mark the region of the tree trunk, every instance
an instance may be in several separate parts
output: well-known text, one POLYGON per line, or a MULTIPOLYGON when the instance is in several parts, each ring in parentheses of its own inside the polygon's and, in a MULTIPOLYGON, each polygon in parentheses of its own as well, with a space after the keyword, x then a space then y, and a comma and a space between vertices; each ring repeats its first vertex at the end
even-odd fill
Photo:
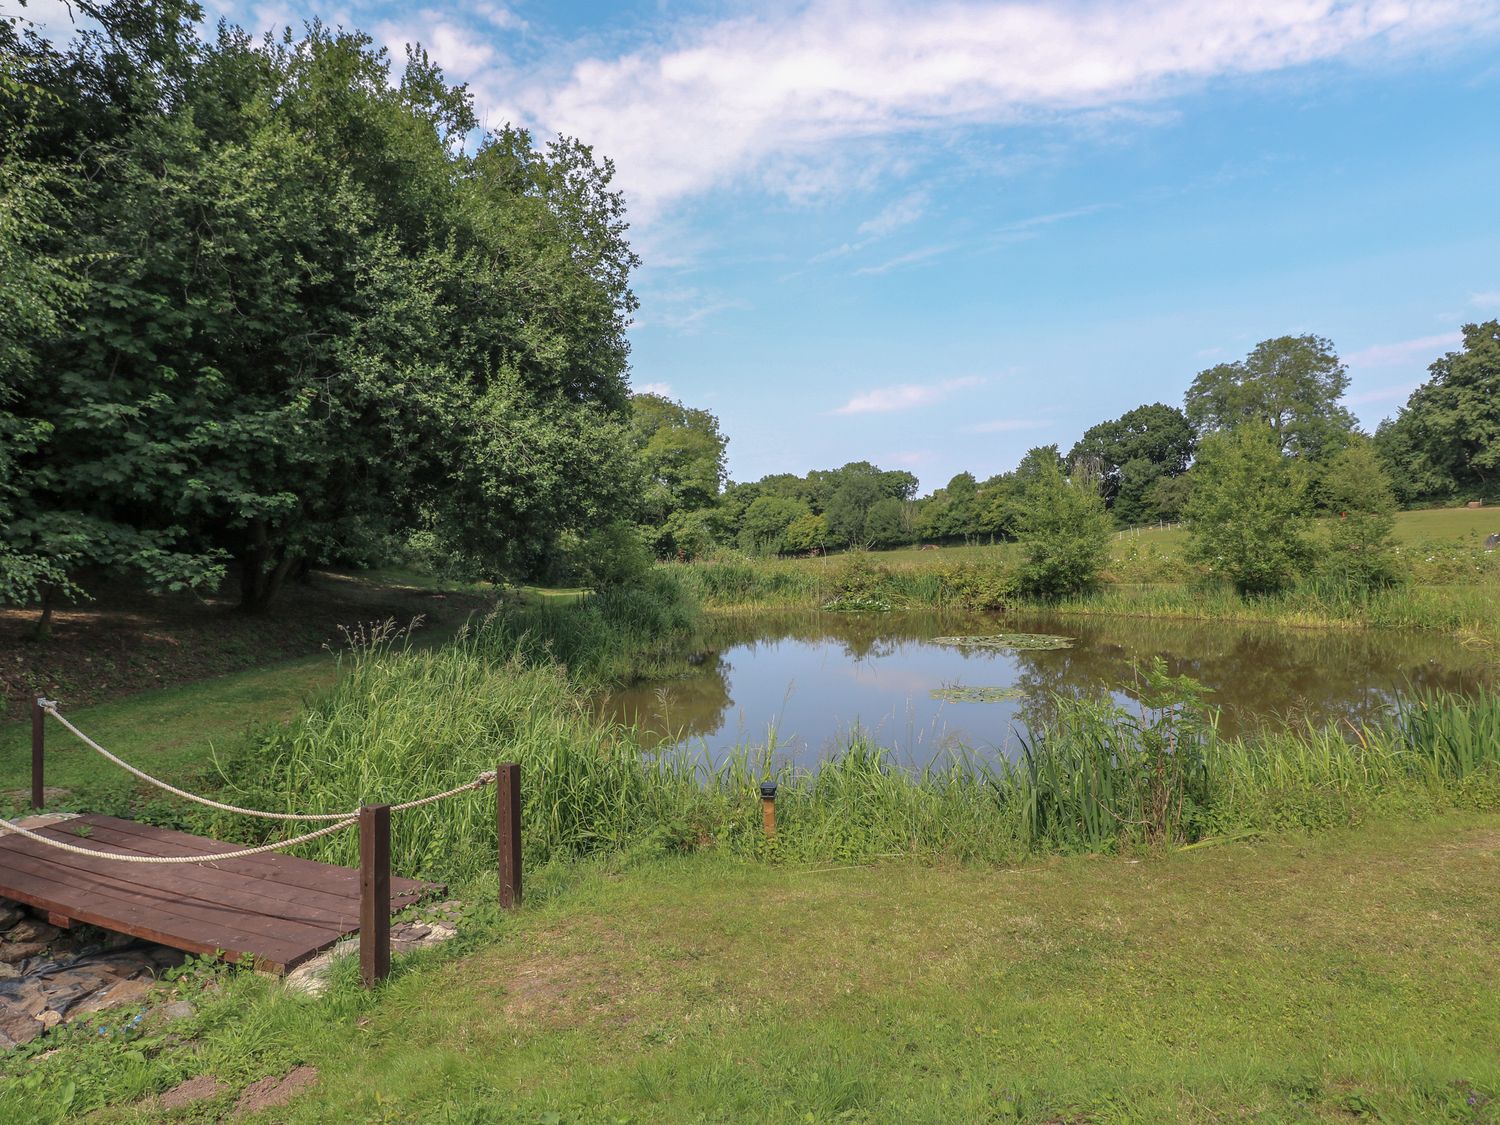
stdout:
POLYGON ((288 550, 285 544, 273 546, 270 527, 264 519, 258 519, 251 522, 249 542, 239 555, 241 597, 238 609, 247 613, 262 613, 269 609, 288 576, 300 561, 299 557, 288 550))
POLYGON ((54 587, 49 584, 41 587, 41 613, 33 629, 33 639, 37 641, 45 641, 50 639, 54 602, 54 587))

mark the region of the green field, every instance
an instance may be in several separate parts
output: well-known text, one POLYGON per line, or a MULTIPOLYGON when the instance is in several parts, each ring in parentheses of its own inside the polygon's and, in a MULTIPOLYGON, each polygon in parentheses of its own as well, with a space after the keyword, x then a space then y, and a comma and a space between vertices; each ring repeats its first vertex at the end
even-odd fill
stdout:
MULTIPOLYGON (((1500 531, 1500 508, 1440 508, 1397 512, 1394 539, 1401 545, 1419 544, 1476 545, 1489 535, 1500 531)), ((913 547, 877 552, 876 557, 893 565, 947 561, 981 561, 1010 557, 1016 545, 1007 543, 994 545, 949 545, 936 550, 913 547)), ((1154 549, 1171 556, 1178 556, 1187 540, 1187 533, 1179 524, 1164 528, 1133 529, 1117 533, 1114 542, 1117 556, 1134 544, 1154 549)))
POLYGON ((1500 1086, 1500 987, 1493 952, 1500 912, 1500 818, 1450 815, 1415 826, 1394 826, 1140 859, 1078 858, 1005 870, 889 864, 859 868, 785 869, 706 856, 623 867, 607 863, 548 870, 533 880, 532 904, 514 918, 474 917, 465 953, 398 963, 397 977, 372 999, 348 980, 320 1002, 293 996, 251 974, 188 979, 175 987, 199 1006, 195 1018, 123 1043, 102 1042, 88 1027, 49 1042, 46 1058, 1 1061, 0 1118, 31 1121, 163 1121, 150 1096, 198 1073, 219 1076, 226 1091, 190 1119, 217 1119, 250 1081, 307 1063, 320 1069, 318 1085, 266 1121, 607 1122, 1291 1121, 1494 1122, 1500 1086))

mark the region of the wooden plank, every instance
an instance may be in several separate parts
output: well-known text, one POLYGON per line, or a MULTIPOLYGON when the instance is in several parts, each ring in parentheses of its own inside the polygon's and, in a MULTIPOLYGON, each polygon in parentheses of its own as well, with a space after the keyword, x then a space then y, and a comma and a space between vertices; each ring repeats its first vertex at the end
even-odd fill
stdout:
POLYGON ((26 870, 9 863, 0 879, 0 895, 45 911, 62 910, 78 921, 199 954, 223 953, 231 962, 250 952, 273 968, 290 967, 315 952, 227 931, 206 934, 203 926, 170 910, 170 903, 117 894, 108 883, 74 879, 71 875, 44 868, 40 871, 26 870))
POLYGON ((60 912, 111 929, 123 929, 107 921, 95 921, 86 915, 91 911, 110 918, 117 913, 137 929, 122 930, 164 944, 203 953, 220 949, 238 954, 251 953, 282 963, 335 942, 342 934, 335 928, 312 928, 300 923, 269 920, 239 913, 231 906, 217 906, 195 901, 185 901, 173 893, 156 892, 148 885, 129 883, 87 868, 61 864, 7 849, 5 874, 0 875, 0 895, 13 898, 28 895, 45 901, 30 902, 42 909, 60 912))
MULTIPOLYGON (((300 963, 354 930, 359 917, 360 876, 350 869, 275 853, 203 864, 141 865, 62 852, 22 837, 0 837, 0 894, 69 920, 88 923, 199 954, 223 952, 230 961, 253 954, 259 967, 279 972, 300 963)), ((96 814, 42 828, 48 836, 99 850, 148 855, 208 855, 237 850, 242 846, 96 814), (75 830, 86 825, 90 834, 80 839, 75 830)), ((411 879, 390 879, 383 896, 392 914, 440 886, 411 879)))
MULTIPOLYGON (((194 865, 173 865, 158 869, 171 872, 185 884, 192 884, 208 890, 234 886, 234 903, 270 916, 294 918, 311 922, 352 928, 358 921, 358 881, 353 872, 347 872, 348 890, 334 894, 294 884, 273 883, 209 867, 194 865)), ((147 852, 139 846, 142 838, 124 833, 109 825, 98 825, 87 839, 90 845, 118 845, 130 854, 152 854, 160 856, 177 856, 206 854, 190 850, 175 842, 159 841, 147 852)))
MULTIPOLYGON (((231 909, 243 917, 246 929, 252 932, 271 931, 294 934, 298 928, 322 931, 339 929, 335 921, 309 921, 279 913, 264 914, 254 908, 259 905, 274 905, 274 900, 253 893, 254 884, 227 873, 199 870, 195 873, 185 865, 148 865, 124 864, 50 849, 38 842, 26 841, 21 845, 6 850, 52 865, 63 872, 77 872, 109 880, 126 893, 166 898, 186 909, 231 909), (238 896, 244 896, 248 903, 241 909, 237 903, 238 896)), ((106 843, 98 850, 113 850, 106 843)))
MULTIPOLYGON (((264 853, 256 856, 224 861, 214 865, 215 869, 267 880, 280 884, 358 899, 358 884, 352 869, 279 853, 264 853)), ((134 836, 142 841, 141 854, 208 854, 240 850, 244 845, 222 842, 177 831, 101 815, 90 815, 67 823, 106 826, 117 832, 134 836), (161 846, 180 847, 180 852, 156 851, 161 846)), ((392 878, 393 898, 407 899, 417 897, 437 889, 439 885, 406 878, 392 878)))

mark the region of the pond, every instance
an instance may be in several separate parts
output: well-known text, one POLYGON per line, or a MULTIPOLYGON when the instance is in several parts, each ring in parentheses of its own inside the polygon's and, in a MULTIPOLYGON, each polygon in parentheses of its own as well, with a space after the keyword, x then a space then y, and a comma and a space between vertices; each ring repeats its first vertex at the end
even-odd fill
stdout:
POLYGON ((1220 730, 1235 735, 1266 724, 1347 720, 1357 726, 1389 712, 1400 694, 1421 688, 1468 692, 1497 681, 1488 657, 1435 634, 1372 630, 1312 630, 1196 621, 1039 615, 959 616, 924 613, 871 614, 799 613, 712 618, 696 652, 685 654, 684 674, 612 692, 597 704, 602 714, 634 725, 656 747, 679 746, 719 762, 738 747, 775 744, 778 755, 807 765, 838 750, 858 728, 914 769, 957 747, 988 757, 1017 753, 1016 731, 1045 718, 1055 693, 1113 694, 1123 705, 1131 702, 1135 668, 1160 655, 1172 675, 1187 674, 1213 689, 1209 701, 1221 710, 1220 730), (1039 650, 986 649, 938 643, 937 638, 1002 633, 1061 635, 1071 638, 1071 647, 1039 650))

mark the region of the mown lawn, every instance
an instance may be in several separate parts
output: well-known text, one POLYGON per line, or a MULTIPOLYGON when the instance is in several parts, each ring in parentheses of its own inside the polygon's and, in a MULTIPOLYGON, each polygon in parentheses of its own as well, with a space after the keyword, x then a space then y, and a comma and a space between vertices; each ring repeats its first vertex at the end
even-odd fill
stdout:
POLYGON ((268 1119, 280 1121, 594 1122, 1317 1121, 1496 1122, 1500 1023, 1500 818, 1456 815, 1424 822, 1142 858, 1066 858, 1011 870, 926 868, 901 862, 872 868, 808 870, 736 863, 708 855, 615 869, 598 866, 557 869, 537 881, 538 904, 490 925, 467 955, 410 966, 367 1003, 350 984, 320 1002, 287 996, 276 984, 244 978, 203 1003, 191 1038, 152 1044, 112 1070, 102 1053, 127 1048, 81 1040, 35 1066, 38 1084, 73 1074, 83 1108, 96 1081, 116 1092, 97 1120, 161 1121, 148 1095, 195 1073, 216 1072, 229 1088, 199 1119, 213 1119, 252 1078, 308 1063, 320 1068, 316 1087, 268 1119))

